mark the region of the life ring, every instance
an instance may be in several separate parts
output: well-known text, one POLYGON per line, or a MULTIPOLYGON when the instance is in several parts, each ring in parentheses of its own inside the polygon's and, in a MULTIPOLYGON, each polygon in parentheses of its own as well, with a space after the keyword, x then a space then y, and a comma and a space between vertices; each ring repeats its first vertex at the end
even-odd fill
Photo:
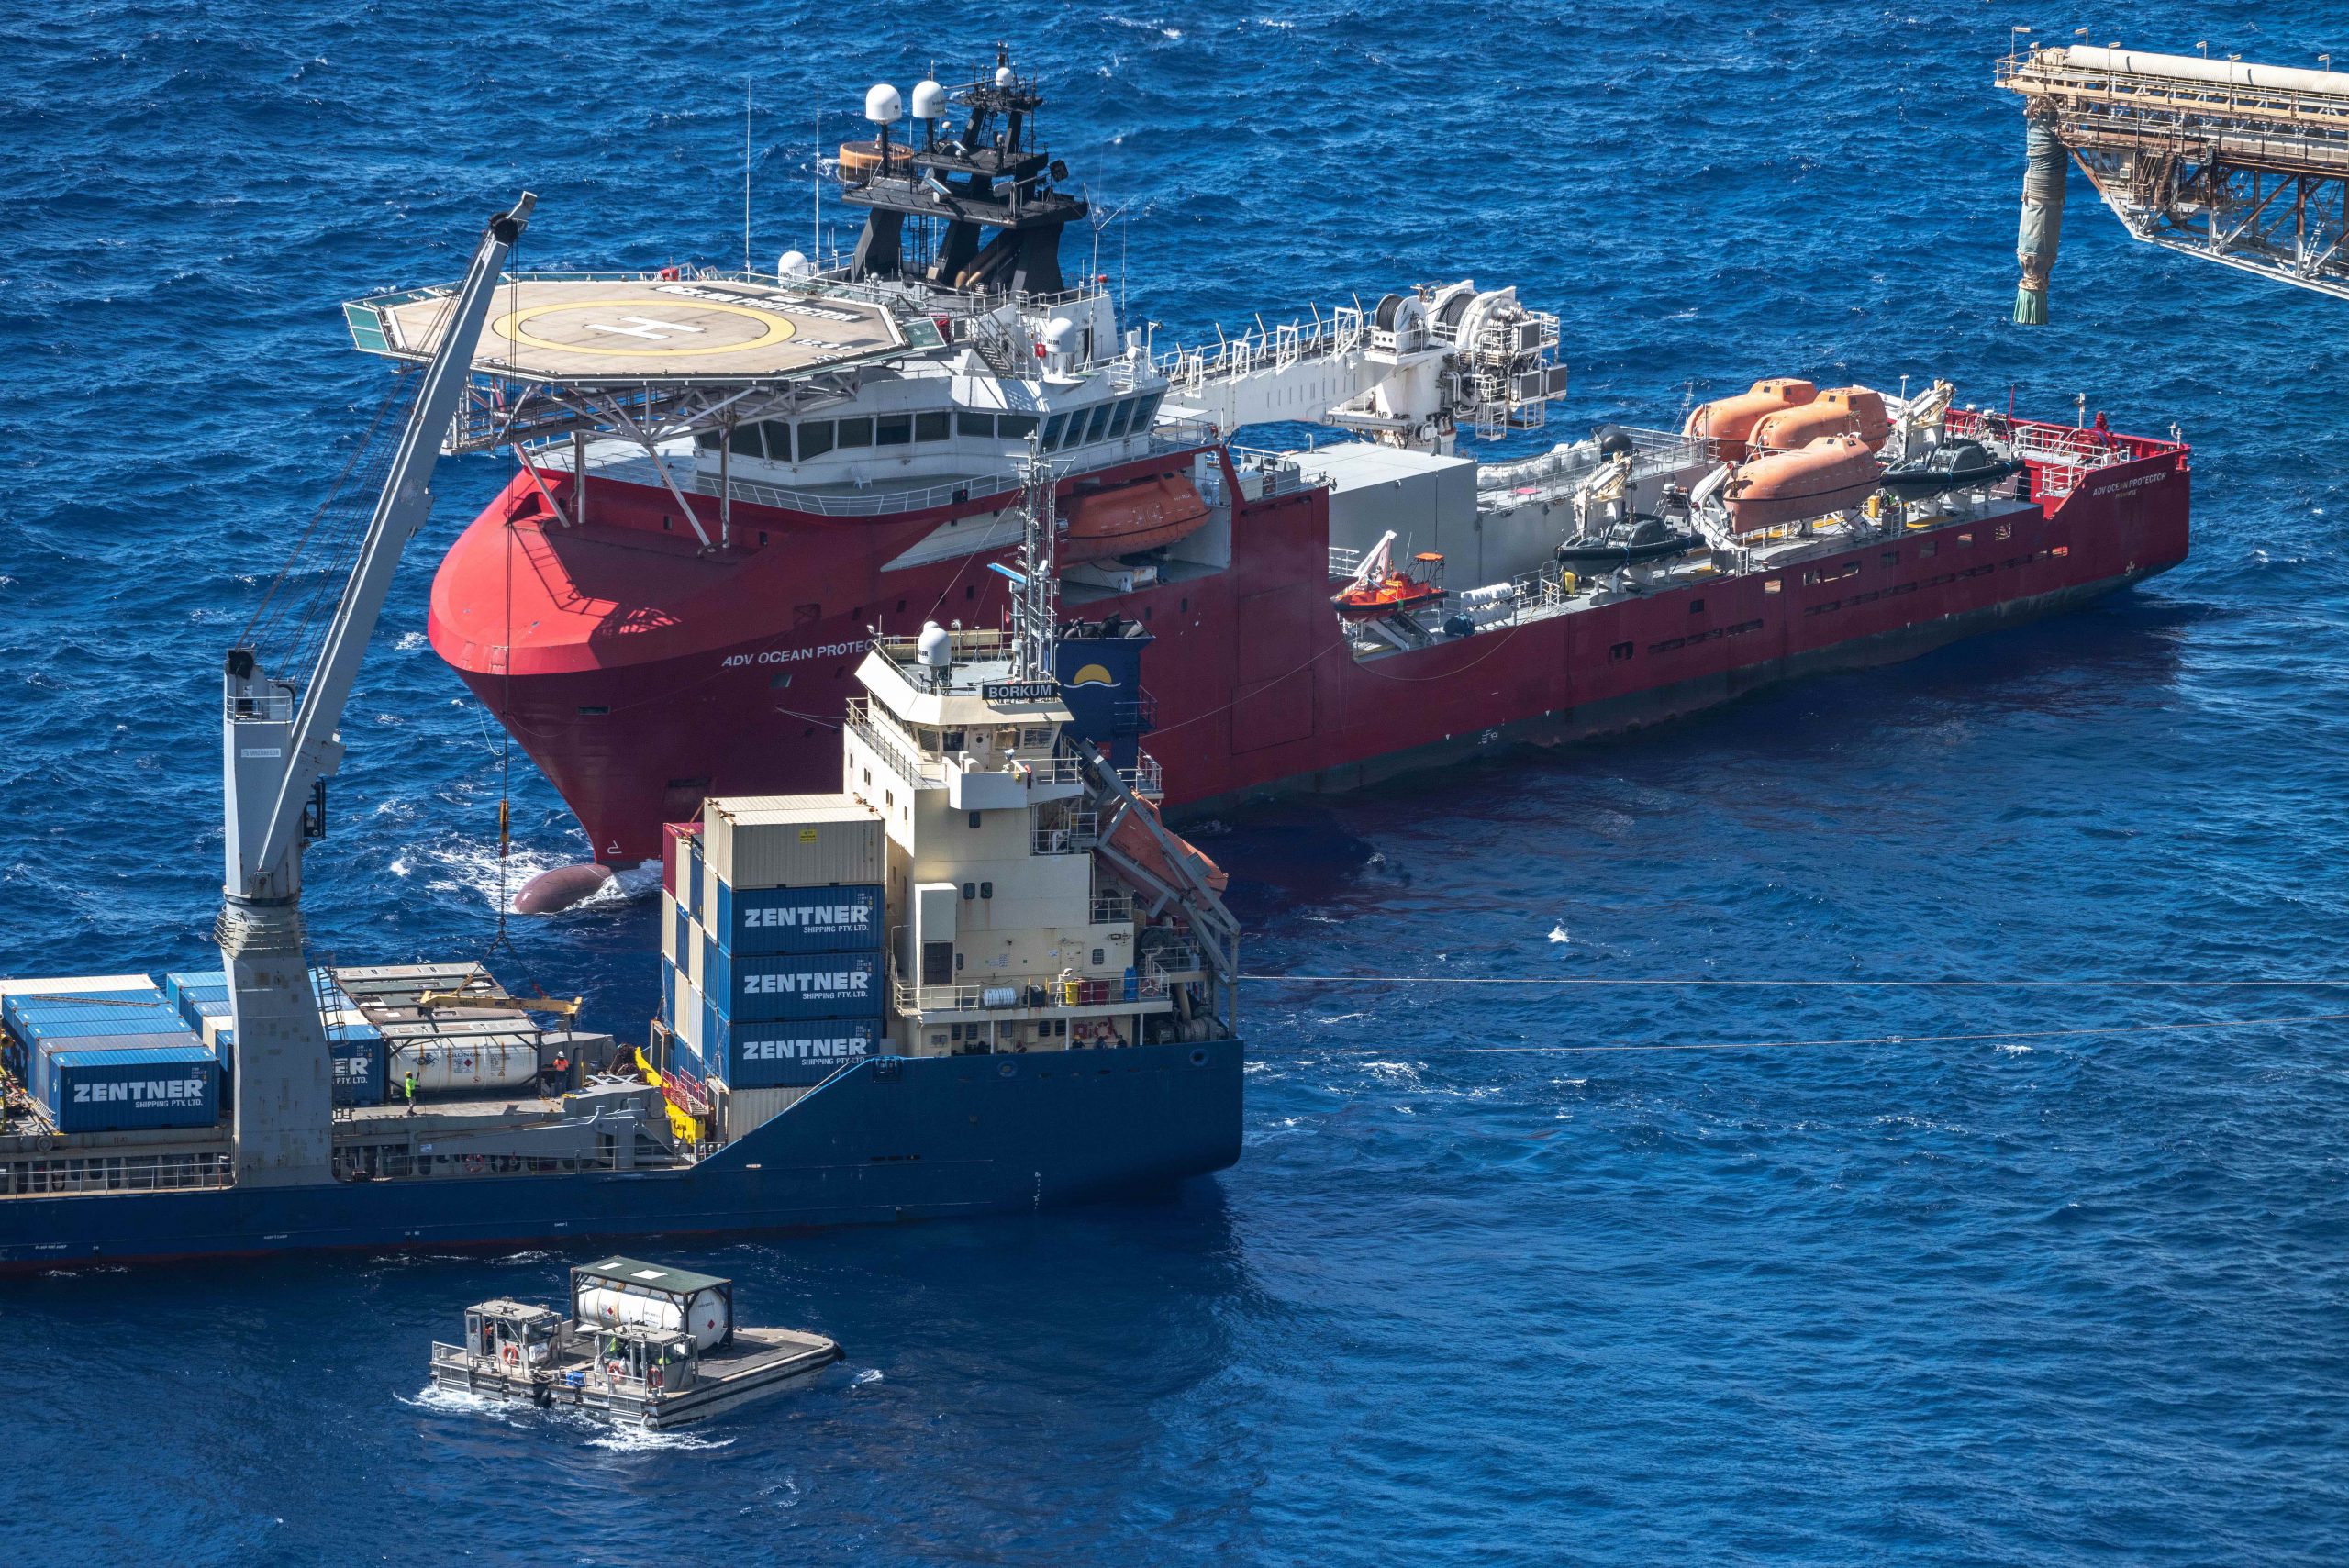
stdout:
POLYGON ((679 269, 674 265, 662 268, 658 275, 662 281, 676 281, 680 275, 679 269))
POLYGON ((501 1359, 509 1367, 518 1364, 519 1357, 518 1348, 509 1342, 501 1349, 501 1359))
POLYGON ((615 1360, 607 1362, 605 1369, 607 1378, 616 1382, 622 1379, 626 1376, 626 1364, 623 1361, 615 1360))

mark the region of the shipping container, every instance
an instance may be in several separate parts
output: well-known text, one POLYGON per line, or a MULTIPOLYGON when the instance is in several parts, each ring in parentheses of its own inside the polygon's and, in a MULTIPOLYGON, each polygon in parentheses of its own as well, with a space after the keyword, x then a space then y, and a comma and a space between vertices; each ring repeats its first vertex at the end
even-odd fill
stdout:
POLYGON ((660 942, 662 958, 674 963, 680 951, 679 940, 682 907, 672 894, 664 890, 661 897, 660 917, 660 942))
POLYGON ((791 1022, 738 1022, 722 1027, 718 1037, 704 1043, 710 1061, 725 1062, 724 1081, 733 1088, 754 1088, 814 1085, 841 1067, 867 1058, 879 1049, 881 1020, 876 1018, 791 1022))
MULTIPOLYGON (((886 882, 886 836, 879 811, 848 795, 712 798, 705 803, 703 821, 707 873, 736 890, 795 885, 878 884, 886 882)), ((705 923, 713 915, 705 889, 705 923)))
POLYGON ((541 1067, 537 1043, 501 1038, 436 1037, 429 1039, 403 1040, 388 1050, 386 1067, 388 1084, 402 1084, 407 1073, 415 1073, 419 1093, 441 1093, 455 1090, 500 1090, 527 1086, 538 1079, 541 1067))
POLYGON ((202 1047, 192 1042, 116 1050, 64 1049, 48 1052, 42 1103, 61 1132, 73 1133, 210 1126, 219 1121, 219 1075, 217 1062, 202 1047))
POLYGON ((675 1009, 677 988, 677 972, 674 959, 664 956, 661 973, 662 988, 661 995, 660 1018, 663 1025, 674 1031, 675 1025, 675 1009))
POLYGON ((30 1014, 53 1014, 66 1008, 99 1008, 128 1003, 146 1003, 169 1006, 160 988, 143 976, 118 976, 101 981, 64 983, 9 982, 5 995, 0 995, 0 1022, 21 1037, 26 1033, 23 1019, 30 1014))
POLYGON ((716 885, 717 922, 711 932, 720 945, 736 956, 847 951, 877 951, 882 944, 884 923, 883 888, 877 884, 735 889, 720 879, 716 885))
POLYGON ((172 1032, 150 1032, 116 1035, 88 1034, 64 1037, 29 1046, 25 1054, 24 1083, 28 1093, 44 1105, 50 1098, 49 1064, 58 1053, 70 1051, 140 1050, 195 1043, 190 1034, 183 1029, 172 1032))
POLYGON ((704 919, 707 914, 707 848, 701 836, 697 833, 681 841, 680 906, 693 919, 704 919))
POLYGON ((884 1008, 884 971, 878 953, 851 953, 734 956, 707 942, 711 976, 702 992, 729 1021, 878 1017, 884 1008))
POLYGON ((27 1046, 69 1038, 116 1035, 149 1035, 187 1032, 185 1022, 175 1010, 160 1003, 127 1003, 117 1007, 65 1010, 30 1013, 13 1032, 27 1046))

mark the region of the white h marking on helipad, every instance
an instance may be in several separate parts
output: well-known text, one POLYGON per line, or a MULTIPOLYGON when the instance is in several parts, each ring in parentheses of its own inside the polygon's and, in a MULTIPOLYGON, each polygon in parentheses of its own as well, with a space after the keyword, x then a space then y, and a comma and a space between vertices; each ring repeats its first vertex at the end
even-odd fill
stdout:
POLYGON ((628 316, 622 321, 634 325, 595 323, 587 324, 591 330, 624 335, 656 342, 664 341, 667 333, 701 333, 704 329, 700 328, 637 316, 628 316))

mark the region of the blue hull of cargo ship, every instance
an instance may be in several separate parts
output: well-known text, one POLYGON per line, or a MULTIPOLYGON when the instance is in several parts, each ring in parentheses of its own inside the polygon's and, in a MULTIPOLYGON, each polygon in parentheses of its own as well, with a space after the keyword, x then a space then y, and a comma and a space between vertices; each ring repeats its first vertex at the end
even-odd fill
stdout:
POLYGON ((305 1187, 0 1199, 0 1270, 328 1249, 430 1249, 532 1241, 764 1230, 941 1218, 1027 1209, 1152 1190, 1230 1165, 1241 1151, 1242 1048, 1236 1040, 1029 1055, 883 1059, 847 1070, 726 1149, 687 1169, 542 1176, 438 1178, 305 1187))

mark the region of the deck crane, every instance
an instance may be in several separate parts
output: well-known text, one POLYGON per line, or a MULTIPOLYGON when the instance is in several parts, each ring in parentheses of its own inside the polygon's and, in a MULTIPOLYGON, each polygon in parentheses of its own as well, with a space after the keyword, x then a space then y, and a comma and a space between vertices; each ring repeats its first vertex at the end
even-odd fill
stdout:
POLYGON ((473 350, 508 252, 529 220, 536 197, 526 191, 513 207, 491 218, 451 306, 449 326, 429 362, 307 683, 264 672, 252 646, 238 646, 227 654, 224 682, 225 900, 215 929, 229 984, 236 1052, 232 1121, 238 1184, 262 1187, 331 1181, 331 1060, 326 1028, 308 973, 300 908, 301 857, 305 842, 324 829, 311 805, 341 759, 340 718, 406 544, 429 517, 433 499, 429 484, 466 384, 473 350))

